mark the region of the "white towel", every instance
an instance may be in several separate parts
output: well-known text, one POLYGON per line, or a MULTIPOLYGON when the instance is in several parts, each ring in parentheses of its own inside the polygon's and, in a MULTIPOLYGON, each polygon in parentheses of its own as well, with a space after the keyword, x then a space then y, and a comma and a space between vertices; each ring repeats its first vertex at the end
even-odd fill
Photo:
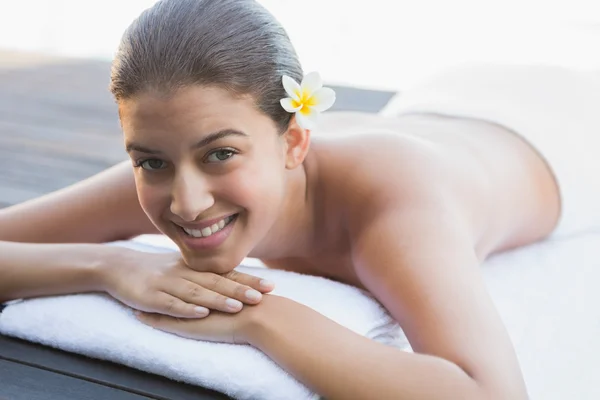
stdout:
MULTIPOLYGON (((494 256, 482 267, 486 283, 513 340, 532 400, 600 400, 600 386, 597 382, 600 371, 600 239, 600 232, 563 239, 554 239, 494 256)), ((194 342, 158 332, 137 323, 127 309, 106 297, 94 295, 81 295, 25 301, 8 307, 0 316, 0 332, 95 357, 107 359, 173 378, 219 390, 241 399, 310 399, 311 394, 259 352, 247 347, 194 342)), ((395 342, 402 347, 406 345, 393 323, 371 299, 358 290, 321 279, 294 275, 286 272, 243 268, 246 272, 267 276, 278 283, 278 291, 310 306, 354 330, 383 342, 395 342)), ((164 245, 164 241, 151 238, 146 243, 164 245)), ((136 242, 139 250, 150 249, 136 242)))
MULTIPOLYGON (((0 314, 0 333, 100 359, 104 359, 185 382, 217 390, 237 399, 310 399, 316 396, 261 352, 249 346, 214 343, 186 339, 148 327, 137 321, 128 307, 103 294, 79 294, 27 300, 10 305, 0 314)), ((361 290, 323 278, 255 267, 239 266, 238 271, 270 279, 276 283, 276 289, 273 293, 290 298, 308 306, 355 332, 380 342, 402 346, 406 341, 398 325, 373 298, 361 290)), ((144 251, 163 251, 165 250, 134 242, 116 244, 144 251)))
POLYGON ((553 239, 492 257, 484 264, 483 271, 486 284, 510 334, 516 350, 529 391, 531 400, 596 400, 600 398, 600 320, 600 233, 580 234, 570 238, 553 239))

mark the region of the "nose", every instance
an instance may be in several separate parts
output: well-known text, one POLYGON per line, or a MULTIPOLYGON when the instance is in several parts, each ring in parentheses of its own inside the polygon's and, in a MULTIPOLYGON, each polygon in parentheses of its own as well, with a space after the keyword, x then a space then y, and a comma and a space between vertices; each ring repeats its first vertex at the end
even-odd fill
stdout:
POLYGON ((196 220, 199 215, 214 205, 214 198, 209 188, 205 178, 198 174, 191 171, 187 171, 183 170, 178 172, 175 177, 173 184, 170 209, 173 214, 176 215, 186 222, 190 222, 196 220))

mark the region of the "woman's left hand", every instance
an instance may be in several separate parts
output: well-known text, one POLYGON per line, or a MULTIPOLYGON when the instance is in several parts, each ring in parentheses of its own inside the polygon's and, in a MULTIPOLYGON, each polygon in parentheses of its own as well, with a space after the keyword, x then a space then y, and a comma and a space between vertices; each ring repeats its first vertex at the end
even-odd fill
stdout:
POLYGON ((250 306, 245 306, 243 310, 235 314, 214 311, 207 317, 200 319, 181 319, 161 314, 157 314, 141 312, 136 312, 136 316, 141 322, 154 328, 186 338, 216 342, 238 344, 249 344, 249 336, 254 328, 259 326, 261 320, 260 315, 267 315, 269 311, 265 311, 271 303, 275 302, 282 297, 271 295, 265 295, 261 304, 250 306))

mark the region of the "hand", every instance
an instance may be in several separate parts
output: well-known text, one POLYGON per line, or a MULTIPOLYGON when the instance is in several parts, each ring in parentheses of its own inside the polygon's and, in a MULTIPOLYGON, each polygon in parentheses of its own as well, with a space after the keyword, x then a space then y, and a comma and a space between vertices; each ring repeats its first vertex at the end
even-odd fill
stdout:
POLYGON ((251 305, 259 303, 262 299, 262 293, 270 292, 274 288, 273 284, 260 278, 233 271, 223 275, 207 272, 198 272, 187 267, 179 253, 156 254, 123 249, 116 261, 103 271, 104 290, 119 301, 135 309, 147 312, 164 314, 181 318, 204 318, 210 313, 209 309, 216 310, 226 313, 236 313, 243 309, 243 303, 251 305))
POLYGON ((278 319, 277 313, 282 312, 289 315, 289 311, 296 303, 286 298, 268 294, 259 305, 247 307, 237 314, 231 314, 219 312, 214 312, 206 318, 198 319, 180 319, 159 314, 137 312, 136 317, 142 322, 157 329, 183 337, 192 339, 235 344, 253 344, 251 339, 259 330, 260 325, 278 319))

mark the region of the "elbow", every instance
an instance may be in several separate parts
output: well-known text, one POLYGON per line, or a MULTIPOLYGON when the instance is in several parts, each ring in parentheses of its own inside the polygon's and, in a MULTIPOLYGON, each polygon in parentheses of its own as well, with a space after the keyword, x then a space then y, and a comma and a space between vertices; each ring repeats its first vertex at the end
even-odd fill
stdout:
POLYGON ((516 381, 510 382, 495 382, 492 384, 474 381, 476 386, 476 393, 468 398, 475 400, 528 400, 529 398, 524 382, 521 379, 520 382, 516 381))
POLYGON ((517 389, 505 386, 492 388, 481 383, 469 377, 471 381, 466 390, 461 390, 457 389, 455 393, 443 393, 441 395, 440 400, 451 398, 459 398, 462 400, 528 400, 529 398, 526 390, 517 389))
MULTIPOLYGON (((456 398, 467 400, 528 400, 529 398, 524 380, 521 374, 501 372, 497 370, 493 372, 491 371, 484 372, 465 369, 456 364, 450 363, 459 370, 462 376, 469 381, 467 385, 460 385, 460 388, 457 387, 457 394, 456 398)), ((449 398, 444 396, 448 396, 446 392, 441 398, 449 398)))

